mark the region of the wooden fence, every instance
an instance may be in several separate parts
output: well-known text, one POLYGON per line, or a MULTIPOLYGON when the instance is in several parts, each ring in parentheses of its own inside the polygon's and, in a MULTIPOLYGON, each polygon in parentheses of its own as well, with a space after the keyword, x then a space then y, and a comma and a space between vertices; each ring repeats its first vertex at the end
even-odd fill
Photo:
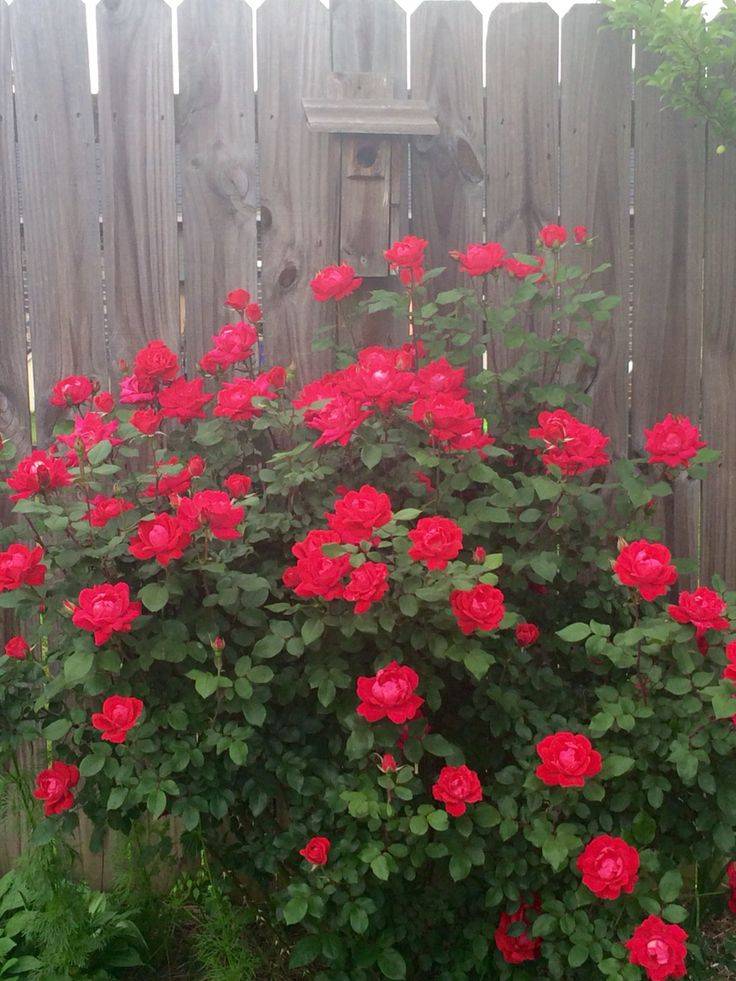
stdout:
MULTIPOLYGON (((26 449, 31 444, 28 355, 31 351, 37 443, 47 441, 56 416, 46 397, 53 380, 74 370, 115 377, 118 363, 148 339, 163 338, 193 364, 224 317, 222 298, 229 287, 258 288, 264 311, 264 346, 268 362, 294 363, 302 380, 326 368, 326 355, 311 351, 311 338, 326 311, 311 300, 308 283, 315 270, 349 253, 340 236, 339 138, 308 130, 301 98, 324 96, 330 72, 390 75, 396 99, 424 99, 439 122, 440 134, 412 139, 409 162, 391 189, 396 226, 429 238, 431 265, 446 265, 448 249, 473 241, 500 239, 512 250, 531 251, 537 228, 550 221, 587 225, 596 234, 596 259, 613 261, 603 287, 625 298, 610 328, 595 345, 600 364, 590 383, 594 419, 611 437, 616 453, 641 450, 642 428, 673 410, 700 420, 706 438, 724 454, 704 491, 684 479, 671 518, 674 549, 699 556, 704 577, 716 571, 736 582, 736 403, 730 386, 736 378, 736 153, 716 156, 705 125, 662 109, 657 90, 635 84, 651 61, 640 51, 633 66, 631 39, 603 28, 605 14, 598 5, 577 4, 561 19, 544 3, 503 3, 492 12, 485 37, 481 15, 469 0, 426 0, 409 19, 394 0, 332 0, 329 10, 318 0, 266 0, 255 15, 242 0, 185 0, 177 10, 180 93, 173 88, 172 9, 162 0, 101 0, 97 8, 99 96, 91 94, 84 7, 81 0, 0 0, 0 431, 26 449), (257 32, 258 91, 254 91, 253 32, 257 32)), ((392 331, 378 319, 364 327, 373 342, 392 331)), ((360 222, 348 246, 360 272, 360 222)), ((88 874, 104 881, 104 855, 88 874)), ((458 275, 452 262, 441 283, 449 287, 458 275)))

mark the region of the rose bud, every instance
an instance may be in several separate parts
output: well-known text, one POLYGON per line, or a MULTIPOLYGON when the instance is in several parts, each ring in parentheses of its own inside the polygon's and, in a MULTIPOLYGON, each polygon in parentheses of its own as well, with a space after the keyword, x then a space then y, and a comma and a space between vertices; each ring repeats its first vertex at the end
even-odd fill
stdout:
POLYGON ((486 555, 486 550, 481 546, 477 546, 473 551, 473 559, 475 563, 481 564, 485 561, 486 555))
POLYGON ((397 763, 393 755, 389 753, 382 754, 382 756, 380 760, 379 769, 384 773, 397 771, 397 763))

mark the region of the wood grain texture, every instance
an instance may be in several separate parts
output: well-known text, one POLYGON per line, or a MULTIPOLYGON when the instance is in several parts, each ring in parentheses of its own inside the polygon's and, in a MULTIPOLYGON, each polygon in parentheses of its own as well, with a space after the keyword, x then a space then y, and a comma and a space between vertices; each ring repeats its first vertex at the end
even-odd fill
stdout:
POLYGON ((558 17, 546 3, 503 3, 493 11, 489 20, 486 49, 487 121, 486 127, 487 233, 489 239, 502 241, 511 251, 532 252, 539 227, 557 219, 559 167, 558 162, 559 125, 558 54, 558 17))
POLYGON ((327 309, 313 300, 308 282, 320 268, 337 260, 337 242, 339 182, 335 178, 339 164, 337 137, 309 132, 302 104, 302 97, 321 97, 331 65, 329 11, 317 0, 267 0, 257 11, 258 60, 259 68, 258 123, 260 156, 262 237, 262 285, 266 363, 295 364, 298 382, 312 378, 331 367, 328 353, 312 351, 312 342, 316 329, 335 315, 332 303, 327 309))
MULTIPOLYGON (((29 414, 26 329, 24 306, 20 223, 16 163, 16 152, 11 66, 10 11, 4 3, 0 8, 0 326, 0 363, 3 367, 0 373, 0 434, 13 442, 22 454, 28 450, 30 442, 30 418, 29 414)), ((5 520, 8 512, 0 510, 0 520, 5 520)))
POLYGON ((17 0, 10 8, 12 41, 15 64, 16 106, 20 161, 19 166, 27 268, 27 279, 36 409, 37 440, 46 446, 59 411, 48 403, 51 384, 71 372, 89 372, 104 380, 107 375, 102 298, 102 279, 92 97, 90 90, 84 6, 80 0, 17 0))
MULTIPOLYGON (((669 412, 700 418, 700 396, 702 321, 702 270, 704 218, 705 142, 704 125, 663 107, 658 90, 638 83, 635 94, 634 284, 633 357, 631 424, 632 450, 639 454, 643 448, 643 429, 662 419, 669 412)), ((678 477, 675 498, 668 498, 665 517, 667 541, 677 557, 697 558, 700 496, 699 485, 684 474, 678 477)), ((637 75, 650 73, 654 64, 649 54, 637 52, 637 75)))
POLYGON ((110 348, 113 359, 128 358, 147 341, 160 338, 177 351, 180 345, 179 287, 175 174, 174 110, 171 26, 171 8, 162 0, 101 0, 97 8, 100 91, 98 101, 101 153, 103 165, 103 233, 110 348))
POLYGON ((460 283, 468 285, 468 280, 448 254, 450 250, 463 248, 467 243, 484 241, 485 155, 484 129, 482 16, 470 0, 463 0, 450 4, 440 0, 425 0, 411 17, 411 35, 412 97, 426 100, 437 117, 441 130, 439 137, 415 138, 412 142, 412 225, 414 233, 429 240, 427 268, 446 267, 446 271, 433 284, 438 290, 449 289, 460 283))
POLYGON ((564 253, 565 262, 576 262, 588 270, 608 261, 612 267, 590 284, 622 299, 611 320, 585 333, 588 348, 598 359, 597 367, 578 371, 577 380, 594 399, 590 419, 611 437, 610 448, 616 456, 625 455, 628 448, 628 377, 631 262, 630 231, 632 52, 630 40, 621 32, 601 30, 606 20, 606 11, 597 5, 577 4, 563 17, 561 37, 561 220, 571 233, 574 225, 586 225, 595 239, 593 247, 582 249, 569 242, 564 253))
POLYGON ((721 451, 721 459, 711 467, 708 477, 702 486, 702 542, 701 573, 706 584, 716 572, 732 587, 736 579, 736 405, 732 394, 736 377, 736 280, 733 273, 736 263, 736 161, 732 152, 717 156, 714 151, 718 141, 712 139, 708 148, 706 164, 706 211, 705 216, 702 423, 703 436, 711 446, 721 451))
MULTIPOLYGON (((393 98, 406 100, 407 96, 407 21, 405 12, 395 0, 334 0, 330 7, 332 43, 332 65, 334 71, 348 74, 370 72, 386 75, 393 81, 393 98)), ((409 197, 406 141, 396 139, 392 148, 392 165, 389 240, 395 240, 408 233, 409 197)), ((397 321, 383 311, 365 317, 355 325, 355 333, 362 344, 402 344, 408 336, 408 325, 397 321)), ((398 289, 397 277, 387 276, 366 279, 359 296, 371 289, 398 289)))
POLYGON ((185 323, 185 344, 189 369, 210 345, 210 337, 222 321, 238 319, 236 313, 223 308, 224 297, 229 290, 243 286, 255 296, 257 291, 256 213, 258 204, 251 8, 241 0, 186 0, 178 9, 178 31, 180 92, 177 105, 177 129, 181 164, 185 323))
MULTIPOLYGON (((558 220, 559 200, 559 149, 558 16, 546 3, 510 3, 498 6, 491 14, 486 42, 486 233, 489 240, 499 241, 512 253, 537 253, 535 243, 540 227, 558 220)), ((516 362, 518 353, 497 342, 490 346, 491 362, 501 370, 516 362)), ((542 314, 527 320, 528 328, 546 336, 552 330, 549 316, 542 314)), ((499 299, 507 298, 515 289, 517 283, 499 280, 493 290, 499 299)))

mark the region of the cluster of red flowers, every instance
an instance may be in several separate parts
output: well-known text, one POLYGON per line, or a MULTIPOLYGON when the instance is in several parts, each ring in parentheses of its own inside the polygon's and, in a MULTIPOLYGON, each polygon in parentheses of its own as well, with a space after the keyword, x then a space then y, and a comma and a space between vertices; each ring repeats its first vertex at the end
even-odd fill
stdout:
POLYGON ((403 406, 408 408, 410 418, 430 433, 434 443, 447 450, 483 450, 495 441, 486 433, 484 421, 476 415, 475 407, 467 399, 464 368, 454 368, 444 357, 421 364, 425 349, 420 341, 397 348, 369 347, 359 352, 356 362, 344 369, 329 373, 303 387, 294 400, 294 407, 305 410, 304 419, 306 425, 320 432, 314 446, 334 444, 346 445, 353 434, 365 420, 378 413, 384 414, 403 406))

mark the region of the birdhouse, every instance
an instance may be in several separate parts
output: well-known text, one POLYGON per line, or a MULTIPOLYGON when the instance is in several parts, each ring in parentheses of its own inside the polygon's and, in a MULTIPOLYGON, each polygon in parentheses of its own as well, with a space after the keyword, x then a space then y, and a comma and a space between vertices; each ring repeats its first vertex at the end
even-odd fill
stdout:
POLYGON ((326 99, 302 99, 308 126, 312 131, 330 134, 340 142, 340 216, 339 261, 350 263, 359 275, 366 277, 382 277, 389 271, 383 252, 400 236, 401 202, 405 201, 407 148, 410 136, 436 135, 440 132, 437 120, 425 102, 417 100, 403 101, 391 98, 392 82, 388 76, 369 74, 333 74, 328 77, 326 99))

